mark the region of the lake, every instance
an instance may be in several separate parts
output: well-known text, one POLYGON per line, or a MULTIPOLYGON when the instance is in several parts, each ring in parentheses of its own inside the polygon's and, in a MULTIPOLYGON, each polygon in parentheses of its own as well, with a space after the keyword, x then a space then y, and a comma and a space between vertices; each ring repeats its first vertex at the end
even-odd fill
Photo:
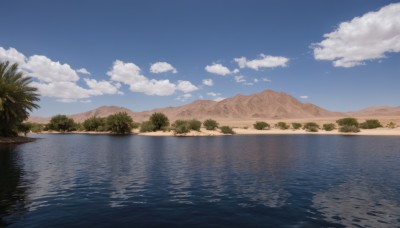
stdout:
POLYGON ((158 226, 171 227, 342 227, 349 226, 372 227, 400 227, 400 137, 297 135, 276 135, 201 137, 164 137, 56 134, 30 136, 45 138, 35 142, 13 146, 0 145, 0 226, 21 227, 150 227, 158 226))

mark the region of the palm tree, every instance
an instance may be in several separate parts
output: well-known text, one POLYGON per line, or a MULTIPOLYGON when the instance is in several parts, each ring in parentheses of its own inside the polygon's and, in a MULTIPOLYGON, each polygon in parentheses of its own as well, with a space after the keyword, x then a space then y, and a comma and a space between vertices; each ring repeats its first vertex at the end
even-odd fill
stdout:
POLYGON ((17 133, 17 126, 29 117, 29 112, 40 107, 36 102, 39 101, 39 95, 36 88, 29 86, 31 78, 24 75, 22 72, 18 71, 18 64, 14 64, 10 65, 8 61, 6 62, 0 62, 0 136, 15 136, 17 133))

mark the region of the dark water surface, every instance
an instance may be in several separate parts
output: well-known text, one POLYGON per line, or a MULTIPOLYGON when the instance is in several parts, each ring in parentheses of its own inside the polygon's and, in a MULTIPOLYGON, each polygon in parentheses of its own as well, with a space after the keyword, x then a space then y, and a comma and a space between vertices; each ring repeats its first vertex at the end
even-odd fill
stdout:
POLYGON ((47 139, 16 146, 0 146, 0 226, 19 227, 151 227, 156 226, 189 227, 340 227, 348 226, 373 227, 400 227, 400 137, 334 136, 302 135, 290 136, 278 136, 176 137, 117 136, 99 135, 39 135, 47 139))

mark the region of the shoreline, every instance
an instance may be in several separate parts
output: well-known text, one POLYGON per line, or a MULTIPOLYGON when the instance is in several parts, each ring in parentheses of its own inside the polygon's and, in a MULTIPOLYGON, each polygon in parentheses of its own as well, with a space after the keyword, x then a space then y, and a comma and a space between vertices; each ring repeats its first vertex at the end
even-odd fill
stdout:
POLYGON ((34 138, 22 136, 18 136, 16 137, 0 137, 0 145, 3 144, 19 144, 24 143, 33 142, 39 139, 40 138, 34 138))
MULTIPOLYGON (((232 129, 237 133, 234 135, 340 135, 363 136, 400 136, 400 128, 388 129, 389 128, 366 129, 361 129, 361 131, 357 133, 346 133, 338 132, 337 129, 330 131, 319 130, 318 132, 308 132, 302 129, 296 130, 291 129, 283 130, 278 129, 260 130, 253 129, 235 128, 232 129)), ((129 135, 152 136, 174 136, 178 137, 205 136, 219 136, 230 135, 228 134, 223 134, 217 130, 213 131, 207 130, 202 128, 200 132, 192 131, 186 134, 176 134, 172 131, 161 131, 140 133, 137 129, 134 129, 131 134, 126 134, 129 135)), ((87 132, 83 131, 61 132, 51 131, 53 132, 47 132, 33 133, 36 134, 73 134, 106 135, 117 135, 110 132, 95 132, 91 131, 87 132)))

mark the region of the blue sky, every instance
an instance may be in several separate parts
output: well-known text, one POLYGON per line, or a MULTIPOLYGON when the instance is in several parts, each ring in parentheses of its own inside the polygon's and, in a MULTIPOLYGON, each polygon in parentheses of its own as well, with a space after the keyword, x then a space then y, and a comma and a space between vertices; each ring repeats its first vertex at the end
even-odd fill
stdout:
POLYGON ((60 113, 69 114, 85 111, 104 105, 124 106, 135 111, 186 104, 198 99, 221 99, 240 94, 250 94, 268 89, 285 92, 304 102, 309 102, 334 111, 349 111, 376 105, 400 106, 400 4, 395 1, 365 1, 361 0, 341 1, 255 1, 251 0, 155 1, 51 1, 47 0, 33 1, 12 0, 2 3, 2 28, 0 34, 0 59, 19 62, 23 71, 34 79, 33 86, 37 86, 41 94, 40 108, 32 115, 49 116, 60 113))

